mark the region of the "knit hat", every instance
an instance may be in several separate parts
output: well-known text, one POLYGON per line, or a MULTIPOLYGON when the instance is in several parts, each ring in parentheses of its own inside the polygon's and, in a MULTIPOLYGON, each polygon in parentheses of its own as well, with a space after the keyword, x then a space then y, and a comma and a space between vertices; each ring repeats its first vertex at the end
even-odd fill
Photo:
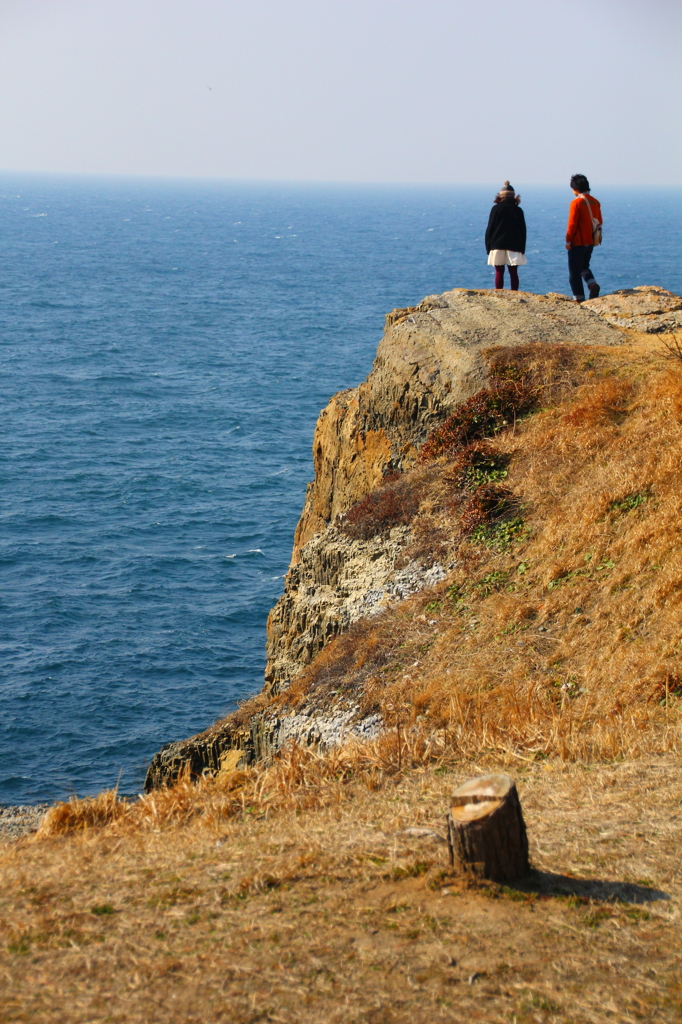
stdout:
POLYGON ((504 182, 504 183, 502 188, 499 193, 502 198, 513 198, 516 193, 508 180, 504 182))

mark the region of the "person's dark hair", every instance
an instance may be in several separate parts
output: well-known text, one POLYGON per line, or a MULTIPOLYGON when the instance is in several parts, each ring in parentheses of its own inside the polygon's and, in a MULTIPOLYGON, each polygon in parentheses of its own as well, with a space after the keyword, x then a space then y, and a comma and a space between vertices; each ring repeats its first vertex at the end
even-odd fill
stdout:
POLYGON ((583 174, 574 174, 570 180, 570 187, 574 190, 581 192, 586 192, 590 191, 590 186, 587 177, 583 174))

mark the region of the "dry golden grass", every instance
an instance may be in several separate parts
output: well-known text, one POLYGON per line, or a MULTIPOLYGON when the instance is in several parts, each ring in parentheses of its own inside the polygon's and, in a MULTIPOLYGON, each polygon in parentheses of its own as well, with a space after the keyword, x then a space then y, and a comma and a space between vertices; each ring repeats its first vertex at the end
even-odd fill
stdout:
POLYGON ((444 733, 429 735, 423 729, 387 730, 372 742, 353 741, 324 752, 294 744, 288 746, 270 763, 206 775, 197 782, 187 774, 172 786, 161 788, 132 801, 119 798, 115 791, 106 791, 94 797, 76 798, 53 805, 46 814, 36 836, 36 841, 72 833, 86 834, 94 828, 105 829, 109 835, 128 835, 137 830, 151 831, 185 824, 199 817, 208 826, 247 814, 264 814, 273 811, 294 810, 304 813, 346 800, 346 791, 359 781, 370 790, 382 789, 405 771, 426 766, 443 772, 458 762, 444 733))
POLYGON ((444 500, 453 477, 452 463, 443 461, 441 475, 414 525, 419 552, 439 546, 441 559, 454 567, 442 585, 356 626, 330 644, 278 702, 284 707, 305 702, 322 705, 326 691, 358 701, 366 711, 380 711, 388 723, 444 733, 454 756, 469 758, 489 753, 588 760, 679 749, 682 699, 682 369, 661 360, 650 347, 642 345, 620 350, 578 352, 551 405, 517 423, 490 442, 510 460, 504 487, 515 496, 524 522, 506 545, 490 546, 466 537, 459 525, 463 501, 444 500))
POLYGON ((459 771, 405 770, 374 790, 364 780, 342 786, 329 781, 324 799, 305 811, 300 802, 278 810, 247 805, 237 815, 194 818, 189 824, 125 829, 120 819, 108 827, 0 847, 0 1020, 10 1022, 92 1024, 96 1022, 238 1024, 270 1021, 291 1024, 420 1024, 433 1021, 568 1024, 676 1022, 682 1013, 680 869, 682 770, 677 759, 661 757, 592 768, 561 763, 525 765, 515 772, 528 825, 535 874, 517 886, 468 885, 448 875, 446 846, 439 840, 449 792, 477 766, 460 767, 459 771))

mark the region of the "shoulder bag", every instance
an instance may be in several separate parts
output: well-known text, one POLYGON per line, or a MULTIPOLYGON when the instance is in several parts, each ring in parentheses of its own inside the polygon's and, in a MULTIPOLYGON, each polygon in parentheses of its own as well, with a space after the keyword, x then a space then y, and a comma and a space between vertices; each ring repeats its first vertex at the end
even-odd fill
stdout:
POLYGON ((591 220, 592 226, 592 243, 594 246, 598 246, 602 244, 602 238, 603 232, 602 225, 593 215, 591 205, 587 196, 583 194, 581 196, 586 202, 591 220))

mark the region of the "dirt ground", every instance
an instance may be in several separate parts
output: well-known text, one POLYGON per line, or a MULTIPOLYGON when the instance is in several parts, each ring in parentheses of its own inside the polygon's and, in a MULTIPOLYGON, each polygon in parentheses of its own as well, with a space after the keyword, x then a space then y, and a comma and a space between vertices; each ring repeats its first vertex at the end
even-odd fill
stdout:
POLYGON ((0 846, 0 1019, 4 1022, 243 1024, 260 1021, 353 1024, 418 1024, 429 1021, 538 1022, 676 1022, 682 1019, 682 929, 680 925, 682 812, 682 767, 678 759, 663 757, 605 766, 534 765, 514 772, 528 826, 534 874, 509 888, 449 877, 443 818, 453 786, 477 772, 476 765, 455 773, 414 772, 377 790, 338 788, 338 797, 322 810, 279 812, 255 821, 249 811, 216 829, 196 823, 180 829, 9 842, 0 846))

